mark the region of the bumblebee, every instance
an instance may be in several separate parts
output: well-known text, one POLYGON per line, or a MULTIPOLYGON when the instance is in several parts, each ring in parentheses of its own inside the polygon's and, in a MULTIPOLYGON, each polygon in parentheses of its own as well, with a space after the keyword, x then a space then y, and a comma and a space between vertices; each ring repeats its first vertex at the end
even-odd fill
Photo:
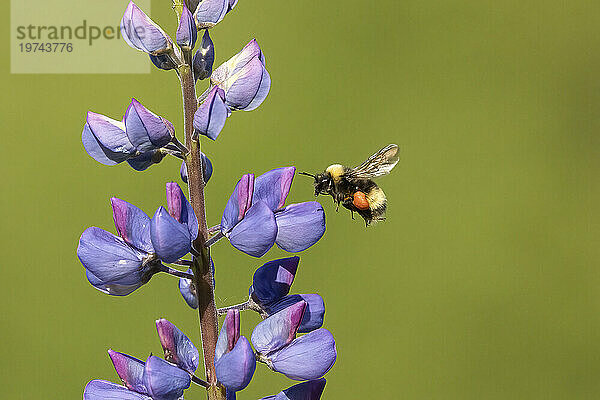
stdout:
POLYGON ((315 196, 322 194, 331 196, 336 204, 336 212, 340 205, 351 211, 353 220, 355 211, 364 219, 367 227, 374 222, 385 220, 387 201, 385 192, 371 179, 389 174, 399 160, 399 147, 395 144, 391 144, 378 151, 357 167, 351 168, 338 164, 331 165, 323 172, 315 175, 303 172, 299 173, 314 178, 315 196))

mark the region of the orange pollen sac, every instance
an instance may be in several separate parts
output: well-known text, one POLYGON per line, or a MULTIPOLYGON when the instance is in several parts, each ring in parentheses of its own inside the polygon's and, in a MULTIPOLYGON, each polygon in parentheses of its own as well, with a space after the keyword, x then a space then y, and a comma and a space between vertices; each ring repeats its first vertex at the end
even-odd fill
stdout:
POLYGON ((360 210, 365 210, 369 209, 369 203, 366 197, 365 193, 361 192, 362 191, 358 191, 354 193, 353 198, 353 203, 356 208, 360 210))

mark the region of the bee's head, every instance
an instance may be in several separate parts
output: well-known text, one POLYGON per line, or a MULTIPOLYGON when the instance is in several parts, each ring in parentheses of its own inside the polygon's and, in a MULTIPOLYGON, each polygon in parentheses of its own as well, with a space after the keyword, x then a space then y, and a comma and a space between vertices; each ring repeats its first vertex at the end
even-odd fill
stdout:
POLYGON ((320 194, 330 194, 333 186, 333 181, 330 174, 328 172, 324 172, 316 175, 310 174, 304 172, 300 172, 300 174, 312 177, 314 178, 315 196, 317 196, 320 194))

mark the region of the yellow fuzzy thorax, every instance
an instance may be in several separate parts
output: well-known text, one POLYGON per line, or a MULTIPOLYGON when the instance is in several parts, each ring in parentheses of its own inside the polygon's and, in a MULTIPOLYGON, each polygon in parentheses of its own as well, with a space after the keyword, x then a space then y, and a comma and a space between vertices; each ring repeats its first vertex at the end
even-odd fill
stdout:
POLYGON ((327 167, 326 172, 330 173, 334 181, 338 181, 343 173, 344 173, 344 166, 343 166, 339 164, 334 164, 327 167))

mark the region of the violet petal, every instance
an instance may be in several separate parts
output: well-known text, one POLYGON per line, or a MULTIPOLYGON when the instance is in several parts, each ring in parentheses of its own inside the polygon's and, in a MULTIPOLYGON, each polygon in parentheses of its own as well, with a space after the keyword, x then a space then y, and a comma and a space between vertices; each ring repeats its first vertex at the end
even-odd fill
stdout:
POLYGON ((255 57, 237 72, 228 78, 220 85, 225 91, 225 102, 228 107, 233 110, 238 110, 251 111, 258 107, 266 98, 270 89, 271 83, 270 77, 265 67, 258 57, 255 57))
POLYGON ((237 183, 231 196, 230 197, 224 210, 221 222, 221 228, 224 233, 229 232, 238 222, 242 220, 252 204, 252 200, 254 185, 254 174, 245 174, 237 183))
POLYGON ((195 112, 193 124, 195 129, 201 134, 209 138, 214 141, 218 136, 224 125, 228 115, 228 109, 223 100, 224 94, 223 90, 216 86, 214 86, 210 91, 207 97, 195 112))
POLYGON ((194 18, 192 14, 184 4, 183 8, 176 34, 176 41, 178 45, 182 47, 193 48, 195 44, 197 37, 197 29, 194 18))
POLYGON ((270 209, 264 202, 260 201, 250 207, 243 220, 232 229, 228 236, 230 242, 234 247, 243 252, 254 257, 262 257, 272 247, 277 236, 277 226, 273 212, 270 209))
POLYGON ((154 215, 151 221, 151 237, 153 246, 159 258, 165 262, 170 263, 175 261, 190 252, 192 239, 187 226, 180 223, 171 216, 165 208, 161 206, 154 215))
POLYGON ((325 220, 325 214, 322 207, 318 202, 312 201, 296 204, 291 204, 275 214, 278 228, 276 243, 282 249, 289 252, 299 252, 305 250, 315 244, 323 235, 326 227, 325 220))
POLYGON ((261 305, 267 305, 279 300, 288 294, 296 273, 300 258, 297 256, 269 261, 256 270, 253 276, 253 283, 250 291, 254 301, 261 305))
POLYGON ((83 399, 88 400, 152 400, 150 397, 130 390, 126 387, 102 380, 91 380, 86 386, 84 390, 83 399))
POLYGON ((282 373, 291 379, 298 380, 306 380, 317 379, 321 377, 332 367, 335 362, 337 355, 334 338, 330 332, 323 327, 297 338, 285 347, 269 356, 273 369, 278 372, 282 373))
POLYGON ((265 65, 265 58, 260 47, 255 39, 252 39, 249 43, 245 45, 243 49, 217 68, 214 71, 211 76, 211 83, 222 86, 225 81, 249 63, 253 58, 258 57, 261 62, 265 65))
POLYGON ((82 132, 82 142, 85 150, 93 159, 104 165, 115 165, 123 161, 129 157, 129 154, 114 152, 105 147, 94 135, 88 123, 86 123, 82 132))
MULTIPOLYGON (((203 169, 203 178, 205 185, 209 181, 212 175, 213 171, 213 167, 211 162, 209 158, 203 153, 201 153, 201 161, 203 169)), ((188 183, 188 178, 186 162, 182 162, 180 169, 180 176, 183 182, 188 183)))
POLYGON ((283 207, 289 192, 295 172, 295 167, 282 167, 266 172, 255 179, 253 197, 253 202, 261 200, 263 201, 274 211, 283 207))
POLYGON ((150 218, 141 210, 137 207, 123 200, 114 197, 110 199, 113 212, 113 218, 119 236, 132 246, 147 253, 154 253, 150 236, 150 218))
POLYGON ((229 0, 202 0, 198 6, 194 14, 194 15, 198 29, 207 28, 211 28, 223 19, 229 7, 229 0))
POLYGON ((294 295, 289 295, 276 302, 265 307, 268 314, 271 315, 280 311, 296 303, 303 301, 307 304, 302 320, 298 329, 298 333, 304 333, 312 331, 319 328, 323 325, 325 310, 324 302, 321 296, 317 294, 296 294, 294 295))
POLYGON ((166 360, 177 365, 191 374, 195 372, 199 363, 199 352, 189 338, 174 325, 166 319, 158 319, 156 323, 157 330, 161 344, 163 348, 166 360))
POLYGON ((274 400, 318 400, 320 399, 326 383, 326 379, 323 378, 315 380, 312 380, 295 385, 283 391, 276 395, 274 400))
POLYGON ((109 349, 108 352, 116 371, 120 378, 127 388, 136 392, 143 394, 148 394, 143 382, 144 362, 132 356, 109 349))
POLYGON ((123 122, 115 120, 104 115, 95 113, 90 111, 87 115, 86 121, 89 128, 92 133, 100 143, 101 145, 113 153, 122 155, 122 160, 124 160, 135 153, 135 148, 128 138, 125 132, 125 125, 123 122))
POLYGON ((235 391, 239 391, 245 388, 249 383, 252 377, 256 367, 256 361, 254 353, 247 339, 243 336, 241 336, 232 350, 222 356, 219 360, 215 362, 215 370, 217 378, 228 390, 235 391))
POLYGON ((219 334, 215 350, 215 360, 219 360, 222 356, 232 350, 240 337, 240 314, 238 309, 230 309, 227 313, 219 334))
POLYGON ((126 9, 120 24, 121 33, 125 41, 133 48, 148 53, 158 52, 170 48, 170 40, 164 31, 153 21, 131 0, 126 9))
POLYGON ((268 354, 279 349, 294 340, 299 325, 302 319, 306 305, 303 301, 294 304, 287 308, 275 314, 270 316, 258 324, 252 332, 251 341, 257 351, 263 354, 268 354))
MULTIPOLYGON (((191 308, 196 309, 198 308, 198 301, 196 295, 194 286, 191 279, 183 278, 179 278, 179 289, 182 296, 186 302, 191 308)), ((186 273, 192 273, 192 269, 188 269, 186 273)))
POLYGON ((155 400, 175 400, 180 398, 183 394, 184 390, 190 386, 191 382, 190 375, 185 371, 155 356, 150 356, 145 363, 144 376, 143 374, 144 383, 149 395, 155 400))
POLYGON ((143 171, 152 165, 160 162, 167 155, 159 150, 153 150, 141 154, 141 155, 127 159, 127 163, 136 171, 143 171))
POLYGON ((193 58, 193 69, 195 80, 202 80, 211 76, 215 55, 214 45, 210 37, 208 28, 204 33, 200 45, 193 58))
POLYGON ((127 109, 124 117, 125 129, 126 134, 133 146, 140 152, 145 152, 162 147, 169 143, 174 135, 174 127, 169 121, 155 114, 146 108, 133 97, 131 102, 127 109))
POLYGON ((174 182, 170 182, 166 184, 167 200, 169 214, 179 222, 187 226, 191 240, 193 240, 198 236, 198 221, 190 204, 178 184, 174 182))

